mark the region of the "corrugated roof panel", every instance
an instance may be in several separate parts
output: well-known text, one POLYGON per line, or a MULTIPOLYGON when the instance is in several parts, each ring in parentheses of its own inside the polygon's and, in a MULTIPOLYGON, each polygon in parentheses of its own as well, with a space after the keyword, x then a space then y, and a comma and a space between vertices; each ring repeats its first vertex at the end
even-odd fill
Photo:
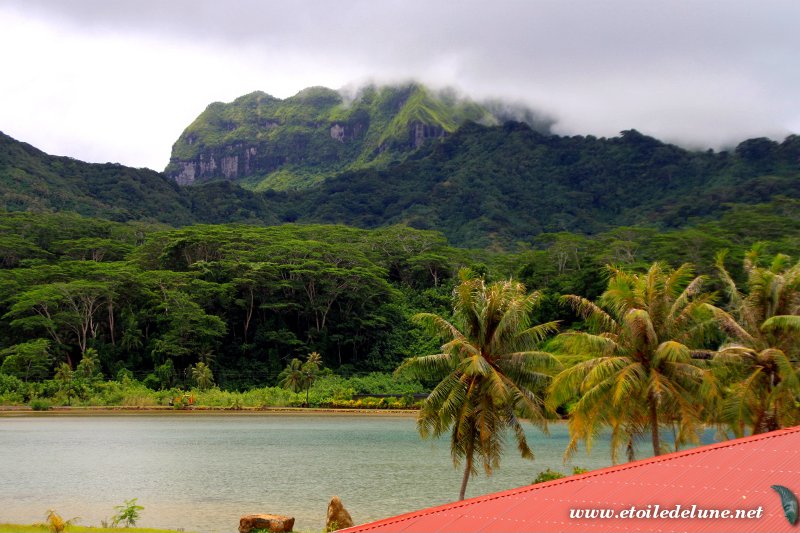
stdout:
POLYGON ((800 427, 710 445, 579 475, 466 500, 350 528, 347 532, 459 533, 464 532, 498 533, 568 531, 632 532, 636 531, 691 532, 769 532, 794 530, 785 519, 779 496, 769 487, 776 484, 784 485, 800 496, 800 427), (638 511, 655 510, 657 504, 662 511, 670 511, 680 504, 683 511, 694 505, 701 509, 763 509, 761 519, 713 518, 673 519, 660 517, 623 519, 617 513, 635 506, 638 511), (614 518, 602 519, 570 518, 570 509, 611 509, 616 514, 614 518))

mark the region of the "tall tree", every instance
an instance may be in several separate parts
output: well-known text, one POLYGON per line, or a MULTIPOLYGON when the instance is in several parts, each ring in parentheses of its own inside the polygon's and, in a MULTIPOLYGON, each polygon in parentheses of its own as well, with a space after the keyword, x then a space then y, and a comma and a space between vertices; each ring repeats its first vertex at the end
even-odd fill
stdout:
MULTIPOLYGON (((108 283, 80 279, 64 283, 60 282, 36 286, 19 295, 7 316, 13 318, 12 325, 24 329, 44 329, 58 345, 67 344, 66 337, 73 336, 82 355, 87 351, 89 340, 97 337, 102 321, 98 314, 105 300, 110 297, 111 293, 108 283)), ((67 362, 72 367, 71 357, 67 353, 67 362)))
POLYGON ((633 273, 609 267, 611 275, 607 288, 596 304, 575 294, 563 297, 587 322, 592 331, 574 331, 558 336, 566 353, 577 358, 577 362, 560 373, 551 384, 549 402, 554 407, 574 402, 569 409, 570 441, 566 455, 573 453, 582 439, 589 448, 600 427, 610 426, 612 430, 612 459, 616 461, 618 448, 627 447, 629 459, 633 457, 633 439, 649 430, 654 456, 663 453, 660 427, 677 422, 676 446, 696 438, 694 430, 699 427, 705 405, 716 398, 717 392, 713 375, 704 361, 693 358, 692 343, 703 332, 705 307, 710 305, 711 296, 700 293, 703 277, 694 277, 691 267, 686 264, 673 271, 659 263, 655 263, 644 273, 633 273))
POLYGON ((788 256, 778 254, 770 261, 763 256, 763 246, 756 246, 745 256, 744 269, 748 277, 746 294, 741 293, 733 279, 724 266, 725 252, 717 255, 717 267, 730 297, 730 313, 717 311, 716 316, 729 338, 719 349, 714 361, 724 363, 734 382, 727 392, 721 414, 721 421, 727 423, 737 435, 742 436, 747 428, 752 434, 770 431, 800 423, 800 411, 797 400, 800 395, 800 377, 797 372, 800 359, 800 261, 792 265, 788 256))
POLYGON ((30 380, 38 381, 47 378, 51 370, 53 358, 49 352, 50 344, 47 339, 36 339, 12 346, 0 351, 0 373, 12 375, 26 382, 30 380))
POLYGON ((163 292, 163 299, 159 305, 159 320, 163 324, 165 333, 153 343, 152 353, 154 360, 159 361, 169 358, 182 358, 186 360, 199 354, 204 354, 209 350, 213 351, 221 337, 225 334, 227 327, 224 321, 218 316, 209 314, 184 291, 168 289, 163 292))
POLYGON ((540 298, 539 292, 527 294, 523 284, 509 280, 489 284, 467 271, 461 271, 460 282, 453 291, 453 320, 448 320, 431 312, 415 315, 415 320, 426 325, 444 342, 438 354, 414 357, 405 361, 398 370, 408 370, 418 377, 442 379, 420 408, 417 424, 422 438, 438 437, 450 431, 450 448, 455 467, 465 463, 459 498, 464 498, 469 477, 477 473, 476 458, 481 462, 488 476, 499 465, 505 430, 512 429, 521 457, 533 459, 533 453, 528 445, 521 421, 526 419, 546 431, 546 412, 542 394, 549 382, 548 372, 557 368, 558 362, 553 356, 538 349, 539 344, 550 334, 557 330, 557 322, 551 322, 530 326, 530 315, 540 298))

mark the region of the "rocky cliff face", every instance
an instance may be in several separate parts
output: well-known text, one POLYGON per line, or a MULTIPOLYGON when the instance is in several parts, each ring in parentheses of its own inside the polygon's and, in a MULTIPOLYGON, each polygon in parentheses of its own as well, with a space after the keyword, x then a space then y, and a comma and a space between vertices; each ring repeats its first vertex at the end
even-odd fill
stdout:
POLYGON ((281 100, 260 92, 245 95, 228 104, 212 103, 183 133, 173 147, 171 160, 164 173, 182 186, 214 180, 232 180, 254 188, 299 188, 319 181, 327 176, 356 167, 375 165, 404 156, 434 139, 441 139, 467 121, 493 122, 497 120, 482 107, 468 100, 441 96, 417 85, 399 87, 365 87, 351 100, 346 102, 338 92, 319 87, 305 89, 293 97, 281 100))
POLYGON ((172 171, 169 175, 180 185, 191 185, 197 182, 207 181, 215 179, 237 180, 252 174, 257 170, 269 172, 280 167, 285 161, 279 157, 270 157, 266 148, 261 146, 264 157, 259 157, 259 146, 242 143, 236 143, 231 145, 200 152, 195 159, 187 160, 177 160, 171 162, 172 171))
POLYGON ((197 179, 204 180, 218 178, 233 180, 250 174, 254 167, 250 161, 255 158, 259 150, 254 146, 245 147, 240 142, 228 149, 229 154, 201 153, 195 161, 176 161, 177 172, 172 176, 179 185, 192 185, 197 179))

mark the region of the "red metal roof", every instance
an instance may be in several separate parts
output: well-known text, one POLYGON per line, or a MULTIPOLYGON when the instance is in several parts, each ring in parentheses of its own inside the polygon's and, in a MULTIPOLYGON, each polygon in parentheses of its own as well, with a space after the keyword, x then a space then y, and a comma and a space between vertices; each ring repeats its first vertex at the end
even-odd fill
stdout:
POLYGON ((377 533, 532 532, 606 531, 611 532, 646 531, 671 532, 800 532, 800 524, 793 526, 785 518, 780 498, 770 485, 784 485, 800 498, 800 426, 710 445, 594 471, 588 473, 474 498, 393 517, 343 530, 348 533, 363 532, 377 533), (762 509, 761 518, 606 518, 570 518, 570 509, 612 509, 617 514, 632 507, 644 512, 650 504, 651 515, 657 503, 660 510, 689 510, 696 504, 695 516, 700 509, 750 509, 755 516, 759 505, 762 509))

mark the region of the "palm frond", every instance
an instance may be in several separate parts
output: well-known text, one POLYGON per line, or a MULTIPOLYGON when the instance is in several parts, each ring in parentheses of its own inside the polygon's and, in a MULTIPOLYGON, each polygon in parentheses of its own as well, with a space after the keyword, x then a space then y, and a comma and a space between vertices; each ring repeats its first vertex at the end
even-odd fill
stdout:
POLYGON ((618 404, 630 398, 635 396, 634 391, 641 386, 642 383, 646 382, 646 371, 640 363, 634 363, 623 368, 615 377, 615 384, 613 396, 613 403, 618 404))
POLYGON ((730 314, 715 306, 710 306, 710 305, 705 308, 711 312, 720 327, 726 334, 751 346, 756 342, 752 335, 737 322, 730 314))
POLYGON ((655 349, 653 360, 654 365, 658 366, 664 363, 684 363, 687 361, 691 360, 691 352, 688 347, 678 342, 670 340, 662 343, 655 349))
POLYGON ((630 340, 638 345, 650 347, 655 346, 658 342, 658 337, 656 333, 654 325, 648 312, 641 309, 632 309, 627 312, 623 318, 624 327, 630 335, 630 340))
POLYGON ((533 344, 536 345, 542 342, 551 335, 558 332, 560 321, 557 320, 540 324, 537 325, 524 330, 518 334, 518 338, 530 338, 533 340, 533 344))
POLYGON ((459 372, 463 373, 464 375, 472 377, 479 376, 486 378, 491 376, 494 372, 493 368, 483 356, 479 355, 473 355, 464 359, 463 359, 459 365, 459 372))
POLYGON ((574 295, 565 295, 561 297, 561 301, 569 306, 580 316, 585 319, 595 322, 601 330, 608 331, 617 329, 617 322, 604 310, 596 304, 585 298, 574 295))
POLYGON ((761 327, 762 331, 776 331, 789 332, 797 334, 800 334, 800 315, 775 315, 765 321, 761 327))
POLYGON ((395 374, 407 372, 414 377, 426 379, 433 377, 446 375, 454 366, 454 359, 450 353, 442 353, 425 356, 421 356, 410 358, 401 363, 395 372, 395 374))
POLYGON ((725 249, 718 252, 715 257, 715 265, 725 287, 726 293, 728 296, 730 305, 734 309, 739 309, 742 305, 743 296, 739 291, 735 282, 725 267, 724 262, 729 250, 725 249))
POLYGON ((465 338, 460 330, 447 320, 433 313, 418 313, 412 317, 412 321, 416 323, 424 326, 433 334, 442 339, 448 340, 458 338, 465 338))
POLYGON ((705 276, 697 276, 689 282, 683 290, 675 299, 672 304, 668 315, 674 317, 680 314, 683 309, 690 303, 691 299, 699 294, 703 284, 706 280, 705 276))
POLYGON ((621 351, 621 348, 614 336, 598 335, 582 332, 568 332, 559 335, 557 338, 558 344, 562 351, 567 354, 602 356, 621 351))
POLYGON ((684 263, 664 277, 664 293, 670 299, 680 299, 682 295, 685 298, 691 297, 698 291, 704 280, 703 276, 694 277, 694 270, 691 264, 684 263))

